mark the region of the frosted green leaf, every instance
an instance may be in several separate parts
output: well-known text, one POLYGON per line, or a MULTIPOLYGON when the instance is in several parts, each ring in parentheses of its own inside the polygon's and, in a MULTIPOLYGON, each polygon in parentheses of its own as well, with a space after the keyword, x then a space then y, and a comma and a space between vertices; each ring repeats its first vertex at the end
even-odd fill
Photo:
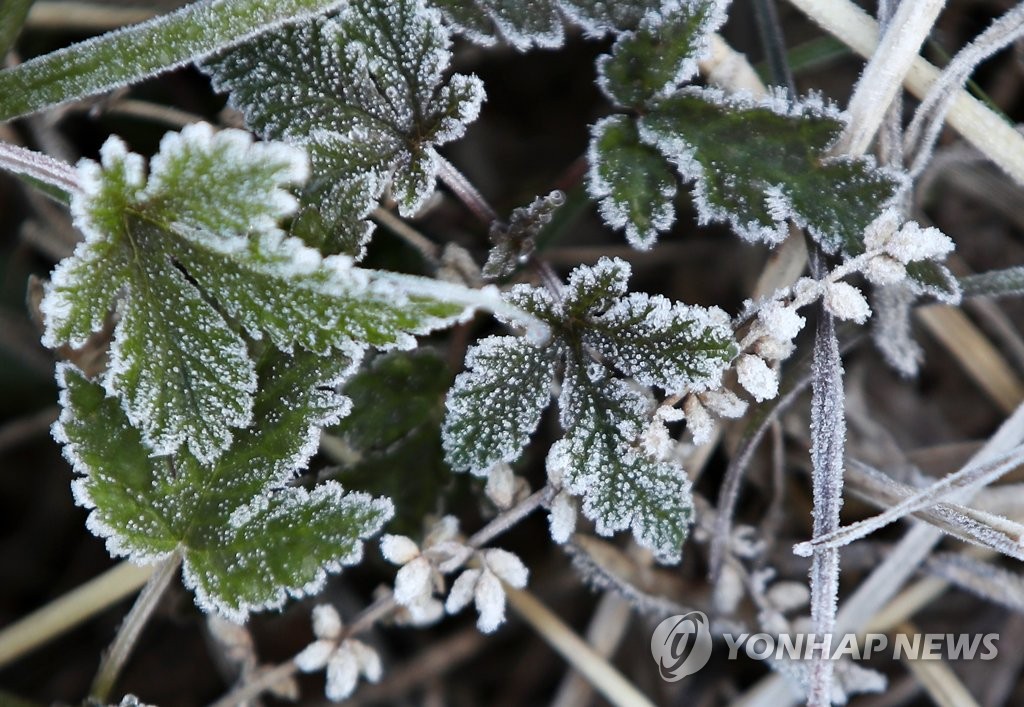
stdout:
POLYGON ((528 442, 550 400, 550 389, 557 361, 557 351, 542 349, 519 337, 493 336, 479 341, 470 351, 466 359, 466 371, 458 376, 447 398, 447 410, 442 439, 448 462, 455 469, 485 476, 496 463, 515 461, 528 442))
POLYGON ((640 109, 656 98, 668 95, 697 72, 697 62, 707 52, 708 36, 722 25, 726 17, 723 4, 717 0, 682 0, 678 2, 667 2, 661 12, 646 14, 636 30, 622 34, 614 44, 611 54, 601 57, 598 62, 599 73, 598 82, 605 94, 618 105, 640 109))
POLYGON ((488 46, 500 39, 519 50, 525 50, 533 46, 551 48, 560 47, 564 40, 563 23, 558 11, 558 3, 554 0, 432 0, 432 4, 442 9, 448 21, 474 42, 488 46))
POLYGON ((636 28, 645 14, 658 8, 661 0, 638 0, 634 2, 624 2, 613 0, 431 0, 431 4, 441 9, 447 22, 470 40, 484 46, 491 46, 502 40, 521 52, 533 47, 554 48, 563 45, 565 33, 562 23, 566 20, 581 27, 588 36, 599 37, 609 33, 636 28))
POLYGON ((663 296, 631 293, 603 312, 590 317, 582 337, 583 341, 625 374, 646 385, 655 385, 672 393, 717 386, 724 366, 738 354, 729 317, 721 309, 694 307, 672 302, 663 296))
POLYGON ((602 258, 594 265, 575 268, 557 300, 544 290, 520 284, 506 295, 509 302, 538 316, 551 327, 550 339, 539 343, 516 337, 488 337, 470 349, 465 367, 449 394, 443 439, 447 460, 454 469, 484 474, 497 462, 517 459, 535 429, 549 400, 552 379, 559 368, 565 368, 559 405, 565 438, 553 445, 547 460, 551 480, 584 500, 584 511, 604 534, 631 527, 639 542, 653 549, 662 561, 677 560, 691 512, 688 480, 679 465, 660 460, 661 449, 650 442, 659 434, 648 435, 663 421, 654 419, 652 400, 639 385, 657 385, 670 391, 699 390, 715 385, 738 351, 727 315, 719 309, 676 304, 662 297, 628 292, 629 266, 624 260, 602 258))
POLYGON ((261 31, 324 11, 339 4, 339 0, 235 0, 228 2, 200 0, 169 14, 129 27, 110 32, 33 59, 0 72, 0 122, 123 86, 181 66, 246 39, 261 31))
POLYGON ((825 251, 855 254, 863 250, 861 239, 866 226, 889 204, 904 184, 901 175, 876 167, 869 158, 831 157, 828 152, 843 128, 842 118, 815 100, 792 104, 777 96, 758 102, 742 98, 728 97, 712 90, 687 88, 653 104, 639 122, 641 138, 671 160, 685 179, 694 181, 694 201, 701 222, 726 221, 745 239, 778 244, 787 234, 788 220, 806 228, 825 251))
POLYGON ((589 155, 588 189, 592 198, 597 201, 602 218, 612 228, 625 230, 627 240, 635 248, 647 250, 655 243, 659 233, 669 230, 675 221, 674 199, 676 195, 678 179, 665 157, 652 147, 640 141, 634 122, 622 114, 603 119, 593 126, 589 155))
POLYGON ((644 16, 657 10, 663 5, 662 0, 634 0, 630 2, 623 2, 619 0, 560 0, 560 6, 565 17, 573 23, 582 27, 589 36, 598 36, 637 28, 644 16))
POLYGON ((630 528, 639 544, 651 549, 662 563, 678 561, 693 511, 689 480, 680 466, 653 458, 640 440, 651 419, 652 401, 642 393, 621 380, 594 378, 588 367, 571 360, 566 369, 559 405, 566 436, 552 446, 548 456, 549 473, 560 475, 569 493, 583 497, 583 513, 595 522, 597 533, 604 535, 630 528))
POLYGON ((932 260, 910 262, 906 266, 908 278, 907 283, 915 294, 931 296, 942 302, 955 305, 961 301, 961 287, 956 277, 951 273, 947 267, 932 260))
POLYGON ((160 560, 176 550, 182 554, 184 582, 195 591, 198 606, 242 622, 250 611, 280 607, 289 595, 299 597, 318 591, 328 573, 360 560, 363 539, 378 531, 391 514, 391 503, 362 494, 346 494, 332 481, 309 490, 287 484, 316 450, 320 426, 334 422, 347 411, 348 402, 335 392, 335 386, 352 369, 353 361, 343 356, 324 358, 305 353, 292 357, 270 353, 261 363, 253 426, 237 434, 234 444, 214 464, 205 464, 184 450, 171 457, 154 457, 116 400, 105 395, 103 388, 67 364, 59 367, 63 412, 54 432, 79 477, 72 484, 77 503, 91 510, 86 525, 106 541, 110 553, 139 563, 160 560))
POLYGON ((438 168, 436 147, 462 136, 466 124, 476 118, 483 98, 482 84, 474 77, 457 74, 445 79, 444 74, 450 60, 449 40, 437 10, 426 8, 421 0, 382 3, 369 0, 352 0, 336 17, 316 19, 263 34, 205 63, 202 68, 211 75, 215 89, 230 93, 229 102, 243 113, 249 126, 262 136, 304 145, 312 159, 312 176, 301 203, 317 208, 321 215, 319 242, 332 244, 338 251, 360 256, 372 229, 365 219, 389 185, 403 215, 414 215, 433 192, 438 168))
POLYGON ((109 393, 120 396, 129 419, 141 429, 143 440, 155 454, 171 454, 184 442, 196 458, 209 463, 231 443, 232 430, 250 423, 256 373, 238 324, 254 340, 267 335, 278 348, 290 352, 296 345, 322 354, 334 350, 350 353, 361 346, 412 347, 416 335, 458 320, 475 299, 487 300, 488 295, 420 278, 356 269, 345 256, 324 257, 295 238, 286 238, 276 221, 294 210, 296 200, 284 187, 306 177, 306 159, 301 150, 279 143, 253 143, 250 134, 230 129, 215 134, 208 125, 200 124, 166 135, 147 175, 144 160, 114 138, 103 145, 102 166, 86 161, 79 168, 83 189, 71 203, 75 222, 87 238, 55 271, 41 307, 46 319, 45 344, 81 346, 115 305, 120 316, 104 383, 109 393))

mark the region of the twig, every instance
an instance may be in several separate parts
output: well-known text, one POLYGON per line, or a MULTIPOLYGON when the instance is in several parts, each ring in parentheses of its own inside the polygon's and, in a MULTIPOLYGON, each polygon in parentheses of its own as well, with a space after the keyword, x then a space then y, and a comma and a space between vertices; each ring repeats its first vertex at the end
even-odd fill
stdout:
POLYGON ((426 261, 435 267, 439 264, 440 250, 438 245, 424 236, 388 210, 381 208, 375 208, 371 215, 374 221, 391 231, 419 252, 426 261))
POLYGON ((438 177, 452 192, 482 223, 489 226, 498 219, 497 214, 472 183, 444 157, 438 156, 438 177))
POLYGON ((133 606, 124 619, 112 644, 104 655, 90 691, 90 698, 99 703, 106 703, 113 688, 141 633, 170 583, 176 575, 181 563, 181 554, 176 551, 156 567, 133 606))
MULTIPOLYGON (((813 538, 819 538, 835 531, 840 525, 839 513, 842 503, 844 448, 846 431, 844 405, 843 372, 833 316, 820 304, 813 352, 811 418, 811 455, 813 470, 813 538)), ((831 637, 835 623, 840 571, 838 549, 816 548, 812 558, 810 589, 812 626, 815 633, 822 638, 831 637)), ((823 653, 812 656, 808 702, 811 707, 830 707, 831 701, 833 666, 826 649, 823 653)))
POLYGON ((57 188, 68 194, 73 194, 80 190, 76 172, 71 166, 38 152, 4 142, 0 142, 0 168, 18 174, 32 178, 57 188))
POLYGON ((652 702, 618 671, 599 655, 554 613, 528 592, 505 586, 509 602, 512 608, 604 696, 612 704, 633 707, 653 706, 652 702))

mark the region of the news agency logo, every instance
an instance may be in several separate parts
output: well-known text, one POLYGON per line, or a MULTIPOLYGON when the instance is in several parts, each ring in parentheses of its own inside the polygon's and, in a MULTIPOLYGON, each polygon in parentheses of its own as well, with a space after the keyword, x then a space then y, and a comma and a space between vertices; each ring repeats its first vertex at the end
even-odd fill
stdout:
MULTIPOLYGON (((832 660, 868 660, 877 655, 890 655, 893 659, 930 660, 992 660, 997 657, 999 634, 897 634, 892 637, 880 633, 833 635, 822 635, 794 633, 775 636, 767 633, 726 633, 722 635, 728 649, 728 660, 737 660, 741 652, 751 659, 808 660, 823 657, 832 660)), ((651 651, 662 678, 668 682, 676 682, 699 671, 708 663, 712 650, 712 639, 708 617, 702 611, 695 611, 667 618, 656 627, 651 638, 651 651)))
POLYGON ((652 654, 659 667, 660 676, 667 682, 675 682, 695 673, 704 667, 710 658, 712 647, 712 640, 708 618, 703 612, 695 610, 683 615, 674 615, 663 621, 655 628, 651 641, 652 654))

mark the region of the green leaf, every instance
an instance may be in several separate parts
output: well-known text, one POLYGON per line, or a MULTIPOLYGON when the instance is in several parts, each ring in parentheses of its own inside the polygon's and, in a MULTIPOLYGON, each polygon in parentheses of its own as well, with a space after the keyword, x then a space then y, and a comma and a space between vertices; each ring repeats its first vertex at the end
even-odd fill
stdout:
POLYGON ((0 58, 5 57, 9 50, 13 48, 34 0, 5 0, 0 6, 0 58))
POLYGON ((217 90, 230 92, 230 102, 244 114, 249 127, 266 137, 305 145, 312 157, 313 174, 301 203, 318 208, 329 237, 320 239, 359 256, 372 229, 365 219, 389 184, 403 214, 413 216, 433 193, 438 166, 437 146, 462 136, 466 124, 476 118, 483 95, 482 83, 474 77, 457 74, 443 79, 450 59, 449 40, 436 10, 428 10, 421 0, 402 0, 393 3, 353 0, 335 18, 314 20, 263 34, 203 64, 217 90))
POLYGON ((185 441, 196 458, 210 463, 231 443, 233 428, 244 427, 251 421, 255 369, 237 325, 255 339, 265 336, 285 352, 299 346, 322 354, 335 349, 353 357, 361 346, 410 348, 415 337, 463 317, 471 300, 495 300, 494 296, 420 278, 356 269, 345 256, 326 257, 281 232, 276 220, 294 210, 296 200, 283 188, 304 178, 307 163, 301 150, 278 143, 253 143, 247 132, 228 130, 216 133, 201 123, 166 137, 146 176, 143 158, 130 153, 114 138, 102 148, 102 166, 87 162, 79 169, 83 190, 71 204, 76 223, 86 235, 86 242, 56 268, 41 307, 46 319, 45 344, 80 346, 102 323, 115 302, 120 316, 104 386, 122 398, 126 412, 155 454, 171 454, 185 441))
POLYGON ((625 374, 646 385, 654 385, 674 393, 718 385, 723 368, 739 353, 728 316, 718 308, 707 309, 675 303, 659 295, 631 293, 603 312, 591 316, 582 336, 583 342, 625 374))
POLYGON ((677 464, 658 460, 639 442, 651 420, 652 405, 651 400, 622 380, 596 378, 588 364, 572 359, 567 366, 559 404, 566 436, 552 446, 548 456, 549 472, 560 476, 570 493, 583 497, 583 513, 595 522, 597 532, 605 536, 630 527, 639 544, 652 550, 660 562, 678 562, 693 513, 689 479, 677 464))
POLYGON ((64 408, 55 432, 80 477, 72 484, 77 503, 91 509, 87 525, 107 541, 109 552, 140 562, 159 560, 176 550, 182 554, 184 582, 195 591, 199 606, 242 622, 250 611, 280 607, 289 595, 299 597, 319 590, 327 573, 360 560, 362 539, 378 531, 391 514, 390 502, 360 494, 346 494, 332 481, 309 490, 286 485, 315 450, 320 426, 335 422, 348 405, 333 389, 351 368, 352 360, 337 356, 326 359, 302 353, 295 357, 269 355, 260 366, 260 387, 253 426, 239 434, 232 447, 213 464, 207 466, 185 451, 171 457, 153 457, 115 399, 105 396, 103 388, 67 364, 58 368, 64 408))
POLYGON ((467 471, 485 476, 496 463, 514 461, 520 454, 538 425, 543 411, 549 404, 558 351, 542 349, 519 337, 493 336, 478 341, 466 357, 466 371, 458 376, 447 398, 447 410, 442 439, 448 462, 457 471, 467 471))
POLYGON ((323 11, 338 4, 338 0, 235 0, 228 2, 201 0, 174 12, 128 28, 108 33, 30 60, 0 72, 0 122, 127 85, 184 65, 246 39, 255 33, 323 11))
POLYGON ((815 100, 793 105, 776 96, 760 102, 725 96, 712 90, 687 88, 654 104, 639 121, 640 137, 671 160, 684 178, 695 181, 694 200, 701 222, 726 221, 745 239, 778 243, 787 235, 789 219, 804 227, 826 251, 862 252, 862 234, 869 223, 892 201, 904 183, 900 175, 877 167, 868 158, 830 157, 829 149, 843 129, 842 119, 815 100))
POLYGON ((598 83, 609 98, 619 105, 641 109, 654 99, 668 95, 697 72, 697 62, 707 51, 708 37, 725 22, 725 13, 722 3, 717 0, 686 0, 676 5, 668 5, 663 12, 647 14, 634 32, 626 32, 617 39, 610 55, 602 56, 598 62, 599 74, 598 83))
POLYGON ((907 282, 916 294, 929 295, 934 297, 941 302, 955 305, 960 303, 962 296, 967 293, 962 292, 960 284, 955 276, 943 265, 931 260, 909 262, 906 266, 908 278, 907 282))
POLYGON ((552 381, 560 365, 564 367, 559 407, 564 436, 548 453, 548 470, 551 483, 584 498, 584 512, 603 534, 631 527, 639 542, 652 549, 662 561, 677 561, 692 511, 688 480, 679 465, 663 460, 664 420, 654 416, 653 399, 639 385, 656 385, 673 392, 698 391, 716 385, 738 351, 728 316, 722 310, 676 304, 662 297, 628 292, 629 266, 624 260, 602 258, 593 266, 582 266, 573 271, 557 300, 545 290, 520 284, 507 293, 509 302, 538 316, 550 325, 550 338, 541 343, 515 337, 486 337, 467 354, 466 367, 448 395, 443 442, 447 459, 452 468, 485 475, 496 462, 516 460, 530 439, 549 400, 552 381))
POLYGON ((598 37, 637 27, 646 13, 656 11, 661 4, 660 0, 637 0, 633 2, 611 2, 607 0, 431 0, 431 4, 441 9, 447 22, 473 42, 489 47, 502 40, 518 50, 524 51, 532 47, 556 48, 563 44, 565 35, 562 18, 581 27, 588 36, 598 37))
POLYGON ((593 126, 589 157, 588 189, 592 198, 598 202, 601 216, 608 225, 616 229, 625 229, 627 239, 633 247, 644 250, 653 246, 659 234, 670 229, 675 220, 674 200, 676 195, 678 177, 673 173, 671 164, 656 150, 640 141, 634 121, 621 114, 603 119, 593 126))
POLYGON ((448 21, 474 42, 487 46, 493 45, 499 38, 522 52, 532 46, 554 48, 561 46, 564 40, 564 31, 556 0, 432 0, 432 4, 442 9, 448 21))

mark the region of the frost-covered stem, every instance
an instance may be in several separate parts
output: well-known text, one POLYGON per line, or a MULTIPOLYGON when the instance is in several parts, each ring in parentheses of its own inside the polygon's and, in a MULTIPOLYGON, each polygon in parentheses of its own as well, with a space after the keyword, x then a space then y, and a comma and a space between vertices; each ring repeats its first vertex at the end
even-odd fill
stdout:
MULTIPOLYGON (((842 499, 845 430, 844 399, 841 361, 833 316, 821 305, 814 346, 812 368, 811 445, 813 500, 813 538, 825 535, 839 528, 842 499)), ((812 629, 819 637, 831 637, 835 624, 839 583, 839 552, 834 549, 822 549, 813 554, 810 580, 812 629)), ((829 638, 824 653, 812 656, 808 702, 811 707, 830 707, 833 666, 828 654, 829 638)))
POLYGON ((180 553, 175 551, 171 556, 158 565, 122 623, 114 640, 108 650, 104 655, 90 691, 90 698, 100 703, 106 703, 122 668, 128 659, 142 631, 171 581, 176 575, 182 559, 180 553))
POLYGON ((453 165, 443 157, 438 155, 438 176, 441 180, 466 207, 479 219, 488 226, 499 218, 494 210, 471 182, 453 165))
POLYGON ((848 106, 851 121, 836 147, 838 151, 857 155, 865 153, 882 122, 890 105, 919 51, 945 4, 945 0, 916 0, 901 3, 888 25, 880 42, 857 84, 848 106))
POLYGON ((479 548, 485 545, 514 526, 538 508, 550 502, 556 494, 555 488, 548 485, 535 492, 515 506, 499 515, 492 520, 483 528, 471 536, 467 542, 472 547, 479 548))
POLYGON ((298 672, 298 667, 293 658, 270 669, 259 671, 246 681, 238 688, 214 703, 209 707, 234 707, 248 702, 266 691, 271 689, 294 675, 298 672))
POLYGON ((20 175, 27 176, 60 189, 70 195, 76 193, 80 189, 76 172, 72 166, 41 153, 4 142, 0 142, 0 168, 20 175))

